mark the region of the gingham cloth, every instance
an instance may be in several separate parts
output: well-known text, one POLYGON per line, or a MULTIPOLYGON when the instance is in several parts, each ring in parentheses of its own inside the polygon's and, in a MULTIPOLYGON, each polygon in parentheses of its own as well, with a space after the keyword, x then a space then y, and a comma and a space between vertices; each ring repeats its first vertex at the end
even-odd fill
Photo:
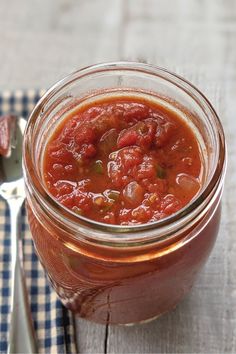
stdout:
MULTIPOLYGON (((72 314, 68 312, 58 299, 54 291, 50 286, 43 270, 35 254, 28 226, 24 206, 22 209, 22 228, 24 259, 24 266, 27 285, 30 296, 31 308, 34 325, 38 342, 38 349, 39 353, 76 353, 74 326, 72 314)), ((10 224, 9 211, 6 202, 0 198, 0 352, 4 354, 7 350, 7 343, 9 324, 10 294, 10 231, 10 224)), ((27 118, 30 112, 44 91, 38 91, 30 90, 28 91, 16 91, 12 93, 8 91, 0 92, 0 114, 13 113, 27 118)))

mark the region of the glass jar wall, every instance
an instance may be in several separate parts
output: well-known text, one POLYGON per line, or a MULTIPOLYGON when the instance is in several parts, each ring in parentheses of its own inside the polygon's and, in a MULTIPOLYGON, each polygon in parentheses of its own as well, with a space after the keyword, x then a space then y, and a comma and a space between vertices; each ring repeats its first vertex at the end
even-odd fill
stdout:
POLYGON ((28 218, 36 250, 53 286, 64 304, 70 309, 82 317, 101 323, 127 324, 145 321, 156 317, 172 309, 191 288, 197 275, 209 256, 217 235, 220 219, 220 203, 225 171, 225 145, 222 127, 216 114, 207 99, 193 86, 181 78, 162 69, 148 65, 136 63, 119 62, 98 65, 81 70, 65 78, 49 90, 36 106, 30 117, 24 140, 24 172, 27 195, 28 218), (56 127, 71 110, 89 100, 104 96, 117 95, 142 95, 158 101, 177 112, 196 134, 202 156, 203 169, 201 189, 188 205, 176 213, 166 218, 149 224, 124 226, 103 224, 73 213, 58 203, 48 192, 43 180, 42 165, 45 145, 56 127))

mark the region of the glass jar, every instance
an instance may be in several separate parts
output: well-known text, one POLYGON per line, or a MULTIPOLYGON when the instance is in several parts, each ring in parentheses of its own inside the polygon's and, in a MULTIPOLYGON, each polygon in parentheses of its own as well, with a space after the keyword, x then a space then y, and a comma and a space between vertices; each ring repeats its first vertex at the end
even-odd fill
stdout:
POLYGON ((80 316, 98 323, 128 324, 141 322, 155 318, 175 307, 191 288, 199 272, 209 256, 217 236, 220 219, 220 202, 225 173, 226 157, 224 133, 220 122, 214 110, 208 101, 198 90, 185 80, 172 73, 160 68, 140 63, 116 62, 87 67, 68 76, 53 86, 43 97, 35 107, 30 117, 25 134, 23 160, 27 199, 28 219, 36 250, 52 284, 64 305, 80 316), (97 222, 75 214, 58 203, 49 193, 43 182, 42 169, 43 153, 46 142, 57 125, 70 110, 86 101, 109 95, 139 95, 147 97, 173 109, 190 125, 197 137, 202 157, 203 168, 201 189, 191 202, 178 212, 164 219, 147 224, 130 226, 110 225, 97 222))

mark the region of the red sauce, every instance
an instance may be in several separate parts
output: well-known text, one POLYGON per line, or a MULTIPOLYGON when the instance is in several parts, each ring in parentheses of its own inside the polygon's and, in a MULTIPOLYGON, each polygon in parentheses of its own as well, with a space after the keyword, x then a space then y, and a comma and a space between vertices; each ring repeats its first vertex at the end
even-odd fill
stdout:
POLYGON ((196 138, 190 127, 174 112, 165 107, 149 101, 135 97, 124 99, 114 97, 90 103, 85 106, 77 108, 65 118, 53 133, 46 146, 44 160, 44 180, 50 193, 61 203, 75 212, 94 220, 112 224, 139 224, 156 221, 178 211, 194 197, 200 188, 201 156, 196 138))

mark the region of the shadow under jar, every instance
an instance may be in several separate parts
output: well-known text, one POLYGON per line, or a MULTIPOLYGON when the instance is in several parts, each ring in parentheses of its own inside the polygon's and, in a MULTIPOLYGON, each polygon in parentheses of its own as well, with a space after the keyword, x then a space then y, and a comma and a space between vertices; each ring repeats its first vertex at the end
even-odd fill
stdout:
POLYGON ((137 323, 155 318, 175 307, 191 288, 199 272, 206 261, 213 247, 218 231, 220 219, 220 202, 224 179, 226 159, 223 129, 215 112, 205 97, 194 87, 183 79, 161 68, 139 63, 118 62, 97 65, 75 72, 59 82, 48 91, 39 102, 31 114, 25 134, 23 163, 27 197, 28 219, 36 250, 53 286, 64 305, 80 316, 99 323, 126 324, 137 323), (43 162, 45 146, 58 125, 72 109, 86 101, 116 95, 146 97, 176 112, 191 128, 197 138, 202 160, 202 179, 200 189, 190 203, 172 215, 158 221, 139 225, 111 225, 91 220, 76 214, 59 203, 47 190, 43 177, 43 162))

